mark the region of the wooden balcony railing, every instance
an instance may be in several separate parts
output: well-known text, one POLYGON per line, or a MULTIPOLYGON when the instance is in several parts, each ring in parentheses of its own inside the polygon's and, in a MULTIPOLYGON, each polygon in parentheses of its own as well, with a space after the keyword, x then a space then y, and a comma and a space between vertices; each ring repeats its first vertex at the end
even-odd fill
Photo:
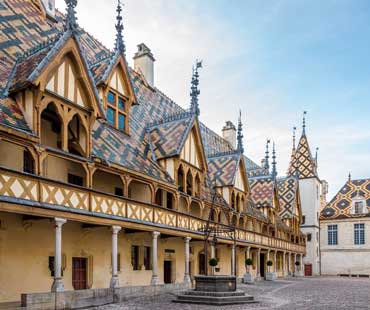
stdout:
MULTIPOLYGON (((163 208, 159 206, 135 201, 131 199, 103 193, 87 188, 72 185, 12 170, 0 166, 0 196, 9 197, 58 206, 63 206, 67 208, 76 209, 120 217, 123 220, 127 219, 136 220, 143 224, 160 224, 169 228, 193 231, 193 233, 199 233, 199 229, 205 225, 206 221, 200 218, 173 210, 163 208)), ((282 250, 296 252, 304 253, 306 248, 302 245, 296 244, 280 239, 267 236, 254 232, 237 228, 236 233, 238 241, 257 244, 282 250)), ((227 236, 220 236, 220 238, 227 238, 227 236)))

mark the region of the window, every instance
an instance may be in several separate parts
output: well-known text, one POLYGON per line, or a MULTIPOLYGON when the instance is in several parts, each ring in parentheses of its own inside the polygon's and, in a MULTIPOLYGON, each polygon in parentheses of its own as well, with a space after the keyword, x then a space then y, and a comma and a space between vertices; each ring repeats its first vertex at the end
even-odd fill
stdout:
POLYGON ((68 173, 68 183, 80 186, 83 186, 83 177, 68 173))
POLYGON ((167 208, 169 209, 173 209, 173 197, 171 193, 167 192, 167 208))
POLYGON ((123 196, 123 189, 118 187, 115 187, 115 195, 118 196, 123 196))
POLYGON ((338 230, 337 225, 328 225, 328 245, 337 245, 338 243, 338 230))
POLYGON ((23 170, 24 172, 34 174, 34 160, 31 154, 28 150, 25 150, 23 154, 23 170))
POLYGON ((131 264, 133 268, 133 270, 139 270, 139 246, 132 245, 131 248, 131 264))
POLYGON ((151 248, 146 246, 144 248, 144 262, 145 270, 151 270, 151 248))
POLYGON ((302 218, 302 225, 305 224, 305 215, 303 215, 302 218))
POLYGON ((357 245, 361 245, 365 244, 365 225, 363 224, 354 224, 354 244, 357 245))
POLYGON ((125 131, 126 125, 126 100, 121 96, 119 94, 112 90, 110 90, 107 94, 106 98, 107 106, 107 119, 110 124, 114 126, 118 129, 124 131, 125 131))
POLYGON ((354 204, 354 213, 357 214, 362 214, 363 212, 363 201, 355 201, 354 204))
POLYGON ((312 235, 313 234, 309 233, 307 235, 307 240, 309 243, 312 239, 312 235))

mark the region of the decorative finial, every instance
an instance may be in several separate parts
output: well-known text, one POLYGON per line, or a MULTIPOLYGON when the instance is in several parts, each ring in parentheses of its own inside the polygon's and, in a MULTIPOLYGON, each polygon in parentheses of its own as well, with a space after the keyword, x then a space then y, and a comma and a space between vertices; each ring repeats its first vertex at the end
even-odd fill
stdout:
POLYGON ((277 175, 276 163, 277 165, 276 159, 275 142, 273 142, 272 159, 272 172, 271 174, 273 179, 275 179, 277 175))
POLYGON ((77 19, 76 15, 75 8, 77 5, 77 0, 65 0, 66 5, 67 7, 67 11, 65 25, 64 29, 66 31, 70 30, 73 31, 77 29, 77 19))
POLYGON ((351 180, 351 172, 349 172, 348 177, 348 181, 350 184, 351 180))
POLYGON ((264 161, 265 165, 264 167, 267 173, 268 171, 269 173, 269 145, 270 141, 271 140, 267 139, 266 144, 265 159, 265 163, 264 161))
POLYGON ((318 161, 318 155, 319 147, 316 147, 315 158, 315 163, 317 167, 318 161))
POLYGON ((243 142, 242 125, 241 116, 241 110, 239 110, 238 130, 237 133, 237 150, 241 153, 243 154, 244 153, 243 142))
POLYGON ((296 126, 294 126, 293 129, 293 151, 295 151, 296 139, 296 126))
POLYGON ((125 57, 125 52, 126 50, 123 38, 123 30, 124 28, 122 20, 123 19, 121 14, 122 10, 122 7, 121 0, 118 0, 117 9, 116 8, 117 16, 116 18, 117 22, 115 26, 116 30, 115 50, 121 51, 125 57))
POLYGON ((306 117, 307 111, 304 111, 303 114, 302 130, 302 134, 305 134, 306 122, 306 117))
POLYGON ((200 90, 198 89, 199 81, 199 76, 198 69, 203 67, 202 66, 202 61, 200 61, 196 60, 196 64, 193 68, 193 72, 191 84, 191 90, 190 94, 191 98, 191 104, 190 109, 191 113, 195 114, 195 115, 199 116, 200 112, 199 107, 199 101, 198 97, 200 93, 200 90))

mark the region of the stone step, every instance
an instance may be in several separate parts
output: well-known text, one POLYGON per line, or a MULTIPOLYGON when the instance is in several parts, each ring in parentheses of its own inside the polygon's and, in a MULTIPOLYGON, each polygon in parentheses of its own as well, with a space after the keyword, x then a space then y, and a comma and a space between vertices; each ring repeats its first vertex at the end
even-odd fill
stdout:
POLYGON ((235 296, 219 297, 207 296, 187 295, 178 295, 177 299, 172 301, 179 303, 205 304, 212 305, 226 305, 237 304, 254 303, 256 302, 252 296, 244 295, 246 296, 235 296))
POLYGON ((207 296, 222 297, 231 296, 245 296, 245 292, 240 290, 239 291, 229 292, 216 292, 202 291, 191 290, 184 292, 184 295, 188 295, 207 296))

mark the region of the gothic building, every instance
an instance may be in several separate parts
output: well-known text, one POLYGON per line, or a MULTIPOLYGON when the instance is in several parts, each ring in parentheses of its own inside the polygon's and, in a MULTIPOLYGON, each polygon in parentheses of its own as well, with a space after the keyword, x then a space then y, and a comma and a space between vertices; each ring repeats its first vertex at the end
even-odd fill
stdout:
POLYGON ((201 109, 199 88, 201 63, 196 62, 191 80, 189 109, 185 110, 170 99, 154 85, 154 56, 145 44, 140 44, 134 58, 134 69, 129 67, 126 58, 121 4, 117 5, 116 38, 114 49, 109 50, 77 24, 76 0, 66 0, 67 12, 63 14, 55 9, 53 0, 11 0, 1 3, 0 109, 0 302, 21 301, 25 305, 33 305, 40 301, 54 303, 58 292, 71 291, 63 296, 66 307, 83 296, 77 295, 80 290, 91 290, 92 296, 111 294, 114 287, 117 298, 124 287, 141 286, 140 292, 159 284, 173 286, 188 285, 194 275, 207 272, 205 257, 215 256, 218 260, 216 274, 234 274, 240 279, 245 271, 244 260, 249 257, 253 259, 252 273, 260 279, 265 273, 267 260, 273 260, 275 273, 282 276, 302 271, 294 266, 306 254, 306 240, 299 227, 312 236, 305 259, 317 271, 316 240, 316 193, 319 182, 315 163, 310 154, 304 131, 297 149, 293 149, 291 172, 285 179, 276 179, 276 170, 259 166, 246 156, 242 142, 242 122, 239 118, 238 130, 230 121, 223 129, 225 140, 200 121, 201 109), (217 243, 210 253, 205 253, 203 228, 207 223, 235 229, 235 243, 227 234, 217 233, 217 243), (302 213, 306 218, 306 224, 302 223, 302 213))

